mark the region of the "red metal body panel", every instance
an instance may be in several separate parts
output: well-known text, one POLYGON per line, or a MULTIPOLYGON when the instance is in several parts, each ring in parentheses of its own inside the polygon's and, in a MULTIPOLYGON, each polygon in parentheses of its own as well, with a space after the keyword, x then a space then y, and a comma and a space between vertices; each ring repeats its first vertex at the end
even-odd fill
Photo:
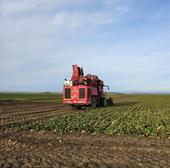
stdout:
POLYGON ((90 105, 91 103, 91 97, 88 97, 88 88, 92 89, 91 90, 91 96, 97 96, 97 88, 91 87, 89 86, 79 85, 77 86, 64 86, 63 91, 63 104, 78 105, 90 105), (85 90, 85 97, 83 98, 79 98, 79 92, 80 88, 84 88, 85 90), (70 89, 70 98, 65 98, 65 89, 70 89))
POLYGON ((97 90, 97 88, 91 88, 91 93, 93 96, 97 96, 98 95, 97 90))

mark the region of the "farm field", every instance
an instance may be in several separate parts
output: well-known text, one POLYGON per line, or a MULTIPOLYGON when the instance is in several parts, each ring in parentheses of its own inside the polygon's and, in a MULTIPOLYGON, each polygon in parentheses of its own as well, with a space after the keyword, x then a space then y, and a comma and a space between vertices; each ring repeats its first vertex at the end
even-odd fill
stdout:
POLYGON ((87 108, 84 110, 76 110, 61 104, 61 95, 53 93, 22 93, 17 93, 13 94, 9 93, 0 93, 0 115, 1 119, 0 124, 0 167, 170 167, 170 95, 120 95, 118 94, 112 95, 114 103, 112 107, 99 108, 95 109, 87 108))

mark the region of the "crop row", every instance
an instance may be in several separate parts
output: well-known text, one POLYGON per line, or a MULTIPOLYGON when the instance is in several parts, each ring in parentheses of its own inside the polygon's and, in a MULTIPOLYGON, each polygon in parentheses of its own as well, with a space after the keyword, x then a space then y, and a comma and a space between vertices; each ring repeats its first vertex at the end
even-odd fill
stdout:
POLYGON ((45 130, 52 130, 56 132, 64 132, 81 131, 83 130, 87 132, 94 133, 105 133, 113 135, 118 135, 131 134, 145 136, 170 137, 170 111, 168 101, 162 101, 161 97, 157 98, 150 96, 136 96, 137 101, 129 103, 119 103, 119 105, 115 104, 115 105, 111 107, 101 108, 93 110, 88 110, 82 113, 72 114, 63 115, 53 119, 38 123, 26 125, 26 129, 45 130))
POLYGON ((36 121, 42 119, 46 119, 50 118, 67 113, 68 113, 72 110, 66 107, 61 104, 61 105, 50 104, 46 104, 39 106, 39 102, 36 106, 32 106, 32 104, 28 105, 24 106, 22 106, 22 102, 20 106, 24 108, 20 108, 19 106, 12 106, 14 107, 11 111, 9 108, 6 112, 2 107, 1 110, 0 115, 1 119, 0 122, 0 126, 7 126, 16 125, 20 125, 23 123, 27 123, 32 121, 36 121))

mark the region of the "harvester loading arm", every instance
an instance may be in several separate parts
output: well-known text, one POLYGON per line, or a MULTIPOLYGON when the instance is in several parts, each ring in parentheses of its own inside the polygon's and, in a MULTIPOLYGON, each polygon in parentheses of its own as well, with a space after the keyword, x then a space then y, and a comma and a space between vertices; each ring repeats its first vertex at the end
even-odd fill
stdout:
POLYGON ((79 79, 79 78, 84 76, 83 68, 78 67, 77 65, 73 65, 72 68, 73 68, 73 72, 71 80, 74 81, 78 81, 79 79))

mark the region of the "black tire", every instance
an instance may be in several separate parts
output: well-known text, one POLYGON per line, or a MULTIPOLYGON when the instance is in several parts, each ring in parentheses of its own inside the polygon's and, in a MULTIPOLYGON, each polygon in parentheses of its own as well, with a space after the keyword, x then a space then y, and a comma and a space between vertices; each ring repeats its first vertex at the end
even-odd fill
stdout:
POLYGON ((105 98, 103 98, 103 105, 104 107, 107 106, 107 99, 105 98))
POLYGON ((96 108, 97 106, 97 101, 96 97, 92 97, 92 105, 91 103, 92 108, 96 108))
POLYGON ((82 106, 77 106, 77 110, 78 108, 79 110, 82 109, 82 106))

